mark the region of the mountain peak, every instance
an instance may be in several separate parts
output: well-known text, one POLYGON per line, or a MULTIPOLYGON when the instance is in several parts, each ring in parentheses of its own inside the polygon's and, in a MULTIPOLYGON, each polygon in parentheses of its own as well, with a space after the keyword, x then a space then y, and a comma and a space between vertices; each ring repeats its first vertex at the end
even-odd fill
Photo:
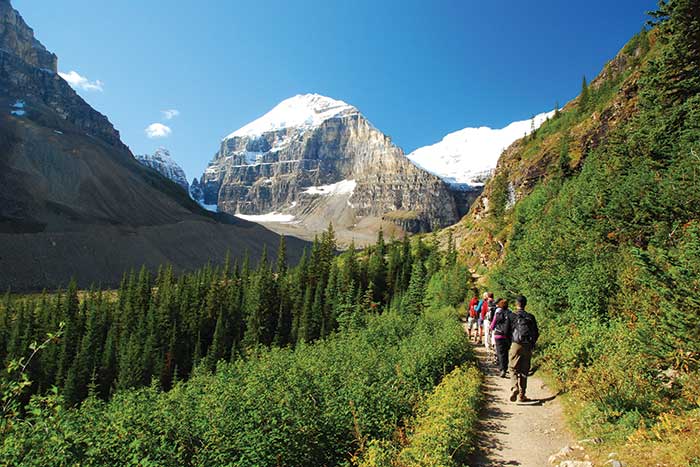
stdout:
POLYGON ((327 120, 343 115, 357 113, 357 109, 345 102, 317 94, 299 94, 283 101, 261 117, 230 134, 224 139, 230 139, 236 137, 254 136, 287 128, 296 128, 307 129, 317 127, 327 120))
POLYGON ((147 154, 141 155, 135 155, 135 157, 140 163, 157 171, 167 178, 168 178, 181 186, 187 191, 189 190, 189 184, 186 176, 183 170, 179 165, 172 157, 169 150, 163 147, 159 147, 152 155, 147 154))
POLYGON ((34 31, 27 25, 22 17, 12 6, 9 0, 0 0, 0 51, 15 55, 29 65, 56 73, 57 71, 57 57, 46 49, 34 36, 34 31))
POLYGON ((448 134, 440 141, 432 145, 418 148, 407 156, 413 163, 438 176, 450 184, 480 186, 495 167, 503 151, 518 139, 538 128, 549 118, 553 117, 554 111, 537 115, 529 120, 516 121, 501 129, 494 129, 487 127, 467 128, 448 134))

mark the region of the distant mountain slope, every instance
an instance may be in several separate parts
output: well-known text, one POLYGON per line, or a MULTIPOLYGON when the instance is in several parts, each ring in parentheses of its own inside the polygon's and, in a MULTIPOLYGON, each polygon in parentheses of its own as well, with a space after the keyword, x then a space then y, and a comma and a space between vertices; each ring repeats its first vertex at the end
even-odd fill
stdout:
POLYGON ((270 224, 272 228, 311 239, 332 221, 342 242, 373 242, 380 227, 394 231, 424 232, 456 223, 460 214, 454 195, 441 179, 413 165, 398 148, 354 107, 344 102, 315 94, 293 96, 282 102, 260 118, 232 133, 221 142, 220 148, 193 191, 201 194, 200 203, 209 206, 216 205, 219 211, 260 221, 283 219, 287 222, 270 224))
POLYGON ((165 177, 181 186, 187 192, 189 192, 189 183, 184 171, 172 157, 168 149, 160 147, 152 154, 135 155, 136 159, 143 165, 151 168, 155 170, 165 177))
POLYGON ((475 186, 481 186, 496 167, 499 157, 512 143, 540 127, 543 123, 554 115, 554 111, 534 116, 531 120, 527 120, 514 122, 501 129, 492 129, 487 127, 467 128, 451 133, 435 144, 419 148, 406 156, 416 164, 451 184, 475 186))
MULTIPOLYGON (((235 256, 242 256, 246 248, 255 259, 264 246, 274 251, 279 240, 278 236, 256 225, 221 215, 216 218, 202 209, 177 185, 137 162, 109 121, 83 101, 57 73, 57 60, 33 37, 33 32, 6 0, 0 1, 0 178, 0 289, 33 289, 66 285, 74 275, 84 287, 92 283, 117 284, 125 269, 145 264, 153 268, 170 261, 178 268, 192 268, 210 261, 221 261, 228 250, 235 256)), ((298 244, 293 242, 289 249, 292 259, 298 255, 298 244)))

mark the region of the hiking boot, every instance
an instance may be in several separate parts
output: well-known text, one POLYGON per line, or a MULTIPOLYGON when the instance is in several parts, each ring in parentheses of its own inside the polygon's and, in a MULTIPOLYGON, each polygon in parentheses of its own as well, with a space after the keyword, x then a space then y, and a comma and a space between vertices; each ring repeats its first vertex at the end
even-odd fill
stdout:
POLYGON ((502 378, 506 378, 506 371, 501 371, 500 373, 500 377, 502 378))
POLYGON ((526 396, 521 394, 521 395, 518 396, 518 401, 521 402, 526 403, 524 402, 529 402, 533 401, 526 396))
POLYGON ((510 399, 511 402, 515 402, 517 400, 519 392, 517 389, 513 389, 511 392, 510 399))

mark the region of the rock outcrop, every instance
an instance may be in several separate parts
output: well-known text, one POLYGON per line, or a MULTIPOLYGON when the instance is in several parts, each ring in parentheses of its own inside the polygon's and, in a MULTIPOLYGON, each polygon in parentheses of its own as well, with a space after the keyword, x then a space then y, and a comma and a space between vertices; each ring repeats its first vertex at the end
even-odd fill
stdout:
POLYGON ((296 96, 284 101, 263 117, 233 133, 223 140, 219 150, 200 180, 204 205, 218 205, 219 210, 230 214, 259 215, 275 212, 284 212, 296 215, 301 223, 321 225, 312 215, 321 212, 332 220, 337 229, 351 229, 366 217, 390 222, 412 232, 426 232, 455 223, 460 218, 454 197, 445 183, 438 177, 415 166, 389 138, 377 129, 355 108, 343 102, 317 95, 310 94, 296 96), (320 206, 336 204, 331 213, 320 206))
POLYGON ((135 155, 136 159, 143 165, 152 168, 162 175, 176 183, 180 186, 188 193, 190 188, 185 172, 172 157, 168 149, 160 147, 156 150, 154 154, 135 155))
POLYGON ((51 53, 35 38, 32 30, 7 0, 0 0, 0 94, 29 103, 36 107, 47 107, 56 116, 72 124, 84 132, 109 144, 127 150, 126 146, 121 142, 119 133, 105 116, 96 111, 83 100, 57 73, 57 57, 51 53))
POLYGON ((9 0, 0 0, 0 48, 3 52, 13 54, 17 56, 24 62, 34 67, 42 69, 52 73, 57 73, 57 66, 58 60, 55 54, 49 52, 34 36, 34 32, 25 22, 18 12, 12 8, 9 0))

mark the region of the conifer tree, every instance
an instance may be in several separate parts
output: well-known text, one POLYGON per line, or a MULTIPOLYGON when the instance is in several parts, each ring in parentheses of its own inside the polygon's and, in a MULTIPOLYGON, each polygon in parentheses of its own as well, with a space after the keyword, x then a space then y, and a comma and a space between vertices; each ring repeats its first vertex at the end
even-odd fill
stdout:
POLYGON ((448 248, 447 253, 445 259, 447 268, 451 268, 455 266, 457 262, 457 253, 453 231, 450 229, 448 232, 448 248))
POLYGON ((79 312, 79 304, 77 292, 77 283, 73 279, 69 285, 66 295, 63 309, 60 311, 66 324, 63 338, 61 340, 61 345, 57 377, 57 382, 60 386, 63 384, 77 351, 82 333, 79 312))
POLYGON ((136 332, 124 339, 119 353, 117 387, 119 389, 127 389, 137 387, 141 385, 143 380, 142 376, 142 348, 140 344, 140 337, 136 332))
POLYGON ((422 313, 425 290, 425 272, 422 262, 416 261, 413 266, 411 277, 408 289, 405 294, 402 306, 405 313, 419 314, 422 313))
POLYGON ((277 259, 276 272, 280 277, 286 274, 288 268, 287 257, 286 240, 284 235, 281 235, 277 255, 277 259))
POLYGON ((589 88, 585 74, 582 79, 581 93, 579 99, 579 112, 583 113, 587 111, 588 109, 590 97, 589 94, 589 88))
POLYGON ((224 359, 228 359, 227 353, 230 349, 230 343, 228 342, 226 324, 223 314, 223 312, 220 312, 216 322, 216 326, 212 342, 207 355, 208 365, 211 370, 215 369, 217 361, 224 359))
POLYGON ((117 345, 116 326, 113 322, 108 331, 104 345, 104 349, 101 358, 99 377, 99 384, 101 397, 105 399, 109 397, 113 389, 114 383, 117 377, 117 345))

